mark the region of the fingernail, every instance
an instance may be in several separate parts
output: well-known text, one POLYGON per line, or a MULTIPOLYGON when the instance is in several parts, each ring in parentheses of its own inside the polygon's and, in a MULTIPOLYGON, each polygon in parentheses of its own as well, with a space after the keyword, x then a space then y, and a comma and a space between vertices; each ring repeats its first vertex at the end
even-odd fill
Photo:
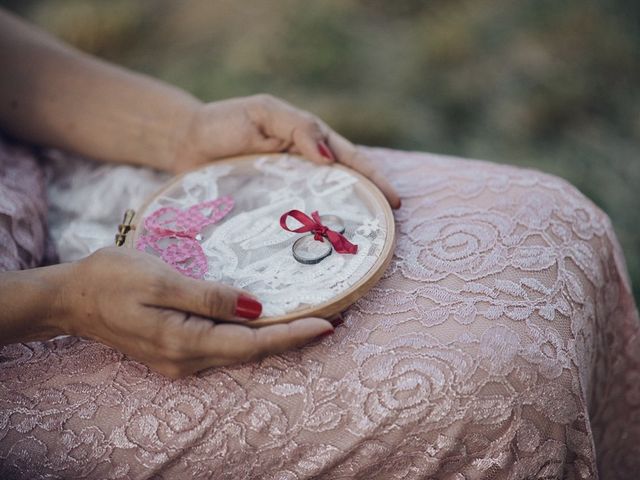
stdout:
POLYGON ((315 342, 319 341, 330 335, 334 334, 334 330, 328 330, 315 337, 312 341, 315 342))
POLYGON ((262 307, 261 303, 254 299, 244 294, 240 294, 237 299, 236 307, 235 312, 235 316, 245 318, 251 320, 256 319, 260 317, 262 311, 262 307))
POLYGON ((335 158, 333 154, 327 145, 324 141, 320 141, 317 143, 317 147, 320 154, 331 161, 335 161, 335 158))

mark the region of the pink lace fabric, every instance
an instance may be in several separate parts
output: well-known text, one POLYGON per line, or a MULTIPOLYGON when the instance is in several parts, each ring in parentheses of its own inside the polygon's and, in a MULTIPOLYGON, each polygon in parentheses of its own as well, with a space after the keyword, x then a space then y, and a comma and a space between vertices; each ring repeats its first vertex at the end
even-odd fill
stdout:
POLYGON ((47 240, 46 217, 47 211, 46 192, 43 172, 29 149, 25 147, 9 144, 0 135, 0 271, 15 270, 37 267, 44 261, 47 250, 47 240))
POLYGON ((155 211, 145 218, 144 223, 146 232, 137 239, 135 247, 139 250, 146 251, 158 255, 168 264, 178 271, 187 276, 198 279, 202 279, 207 269, 207 262, 205 254, 197 240, 198 236, 203 228, 216 223, 226 216, 233 209, 234 201, 230 196, 227 196, 197 204, 185 210, 174 207, 163 207, 155 211))
POLYGON ((404 206, 397 212, 398 244, 391 266, 373 290, 345 313, 345 324, 321 343, 233 368, 213 369, 176 382, 162 377, 106 346, 73 337, 0 349, 0 478, 190 478, 294 480, 310 478, 432 479, 635 479, 640 468, 640 326, 620 250, 607 216, 562 179, 528 170, 433 155, 373 149, 368 151, 401 193, 404 206))

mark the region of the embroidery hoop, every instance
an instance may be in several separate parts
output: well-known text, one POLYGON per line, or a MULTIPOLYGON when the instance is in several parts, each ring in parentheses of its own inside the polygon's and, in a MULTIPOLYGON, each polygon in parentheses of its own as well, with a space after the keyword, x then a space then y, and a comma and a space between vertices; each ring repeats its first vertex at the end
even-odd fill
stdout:
MULTIPOLYGON (((338 314, 354 303, 369 291, 379 280, 388 266, 392 258, 396 239, 395 224, 392 211, 386 199, 380 190, 368 179, 361 174, 341 164, 334 164, 330 168, 340 169, 357 179, 353 185, 354 193, 370 211, 380 212, 383 218, 384 226, 386 232, 383 245, 373 264, 365 273, 346 289, 328 300, 315 305, 306 305, 285 314, 265 317, 246 323, 250 326, 255 327, 279 323, 286 323, 299 318, 310 317, 330 318, 338 314)), ((275 159, 279 157, 286 156, 309 161, 297 155, 277 153, 273 154, 249 155, 226 158, 185 172, 171 179, 156 192, 148 198, 136 212, 131 221, 131 231, 124 242, 124 247, 133 248, 140 232, 136 225, 142 225, 144 217, 152 212, 149 209, 159 198, 178 187, 184 180, 186 176, 212 166, 221 166, 230 165, 237 168, 244 162, 249 170, 257 159, 269 157, 275 159)), ((296 234, 291 234, 292 240, 299 238, 296 234)), ((234 210, 229 215, 234 215, 234 210)), ((295 262, 292 256, 291 261, 295 262)))

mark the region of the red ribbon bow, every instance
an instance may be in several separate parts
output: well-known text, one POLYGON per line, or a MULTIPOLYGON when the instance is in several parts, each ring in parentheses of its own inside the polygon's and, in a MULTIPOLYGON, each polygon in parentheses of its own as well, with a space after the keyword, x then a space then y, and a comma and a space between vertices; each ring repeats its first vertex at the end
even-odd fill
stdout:
POLYGON ((336 252, 343 254, 357 254, 358 246, 351 243, 341 234, 330 229, 321 223, 318 211, 311 212, 311 218, 304 213, 298 210, 292 210, 283 214, 280 219, 280 224, 282 228, 290 232, 298 233, 313 232, 315 241, 324 241, 323 237, 327 238, 334 248, 336 252), (287 227, 286 221, 289 216, 299 221, 303 226, 293 230, 287 227))

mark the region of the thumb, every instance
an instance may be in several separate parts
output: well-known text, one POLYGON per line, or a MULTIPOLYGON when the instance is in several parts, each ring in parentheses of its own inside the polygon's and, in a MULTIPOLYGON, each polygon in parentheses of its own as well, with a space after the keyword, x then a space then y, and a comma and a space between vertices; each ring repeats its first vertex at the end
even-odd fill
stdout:
POLYGON ((154 306, 169 308, 191 313, 205 317, 223 320, 244 321, 257 319, 262 313, 262 304, 249 293, 222 283, 192 279, 172 270, 170 274, 167 272, 160 288, 156 292, 153 299, 154 306))

